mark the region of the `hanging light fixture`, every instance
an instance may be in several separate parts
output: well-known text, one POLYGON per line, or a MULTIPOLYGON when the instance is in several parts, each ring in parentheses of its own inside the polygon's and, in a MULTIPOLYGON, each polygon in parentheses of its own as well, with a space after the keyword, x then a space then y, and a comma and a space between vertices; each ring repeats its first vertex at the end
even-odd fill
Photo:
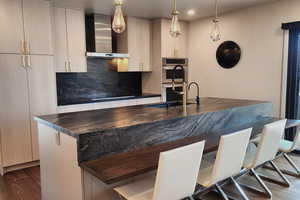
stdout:
POLYGON ((180 35, 181 35, 181 30, 179 21, 179 17, 178 19, 180 13, 181 12, 177 11, 176 4, 176 0, 174 0, 172 15, 172 19, 170 31, 171 36, 176 38, 177 37, 180 35))
POLYGON ((220 40, 221 39, 221 35, 219 26, 218 11, 218 0, 215 0, 215 18, 213 20, 213 28, 211 33, 210 36, 212 40, 212 41, 216 42, 220 40))
POLYGON ((126 27, 126 25, 122 10, 123 1, 121 0, 115 0, 115 10, 112 26, 112 30, 113 28, 114 32, 119 33, 119 34, 125 31, 126 27))

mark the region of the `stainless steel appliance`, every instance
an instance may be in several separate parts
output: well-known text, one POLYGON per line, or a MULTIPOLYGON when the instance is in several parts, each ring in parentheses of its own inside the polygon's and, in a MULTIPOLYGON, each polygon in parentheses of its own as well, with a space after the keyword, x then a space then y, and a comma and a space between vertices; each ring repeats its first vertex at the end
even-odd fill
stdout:
POLYGON ((182 97, 179 93, 183 91, 183 81, 188 82, 188 59, 186 58, 162 58, 162 97, 164 102, 171 102, 182 101, 182 97), (174 70, 175 66, 179 66, 178 65, 182 66, 184 68, 178 68, 174 70), (174 84, 173 83, 173 75, 174 77, 174 84))

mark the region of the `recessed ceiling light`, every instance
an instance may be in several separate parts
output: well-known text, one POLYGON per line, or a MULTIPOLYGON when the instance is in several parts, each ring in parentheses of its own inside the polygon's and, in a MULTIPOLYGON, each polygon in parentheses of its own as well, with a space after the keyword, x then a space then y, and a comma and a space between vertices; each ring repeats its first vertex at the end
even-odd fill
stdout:
POLYGON ((195 14, 195 10, 191 9, 187 11, 187 13, 189 16, 193 16, 195 14))

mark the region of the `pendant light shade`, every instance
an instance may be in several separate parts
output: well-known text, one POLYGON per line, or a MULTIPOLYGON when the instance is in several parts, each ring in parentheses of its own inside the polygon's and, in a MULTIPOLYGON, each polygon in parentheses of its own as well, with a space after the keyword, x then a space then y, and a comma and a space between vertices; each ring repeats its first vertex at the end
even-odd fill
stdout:
POLYGON ((213 28, 211 32, 210 36, 212 40, 212 41, 216 42, 220 40, 221 38, 220 28, 219 26, 218 11, 218 0, 215 0, 215 18, 213 20, 213 28))
POLYGON ((213 28, 211 32, 211 35, 210 36, 213 42, 216 42, 220 40, 221 38, 220 30, 219 26, 219 22, 218 19, 214 19, 213 22, 213 28))
POLYGON ((113 31, 120 34, 121 33, 125 31, 126 27, 126 25, 122 10, 122 6, 123 4, 122 0, 115 0, 115 10, 112 26, 113 31))
POLYGON ((177 37, 181 35, 181 30, 179 21, 179 17, 178 19, 180 13, 179 12, 178 10, 177 12, 176 5, 176 0, 174 0, 174 5, 172 6, 174 6, 171 16, 172 14, 172 19, 170 31, 171 36, 176 38, 177 37))

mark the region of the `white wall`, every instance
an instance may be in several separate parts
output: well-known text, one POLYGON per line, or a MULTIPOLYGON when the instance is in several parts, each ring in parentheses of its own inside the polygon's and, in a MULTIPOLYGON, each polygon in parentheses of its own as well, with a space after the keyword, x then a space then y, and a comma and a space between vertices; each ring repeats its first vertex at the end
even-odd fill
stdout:
POLYGON ((221 22, 222 41, 215 43, 210 40, 210 34, 212 26, 211 19, 204 19, 192 22, 190 26, 189 44, 190 70, 190 80, 198 81, 200 84, 201 96, 206 96, 249 99, 264 100, 272 101, 274 105, 274 114, 278 117, 280 110, 282 73, 283 33, 281 29, 281 24, 287 22, 296 21, 300 21, 300 0, 282 0, 277 2, 256 7, 241 10, 225 14, 220 18, 221 22), (241 46, 242 52, 242 57, 240 62, 234 69, 224 69, 218 66, 215 55, 216 50, 220 43, 227 40, 231 40, 235 41, 241 46))

